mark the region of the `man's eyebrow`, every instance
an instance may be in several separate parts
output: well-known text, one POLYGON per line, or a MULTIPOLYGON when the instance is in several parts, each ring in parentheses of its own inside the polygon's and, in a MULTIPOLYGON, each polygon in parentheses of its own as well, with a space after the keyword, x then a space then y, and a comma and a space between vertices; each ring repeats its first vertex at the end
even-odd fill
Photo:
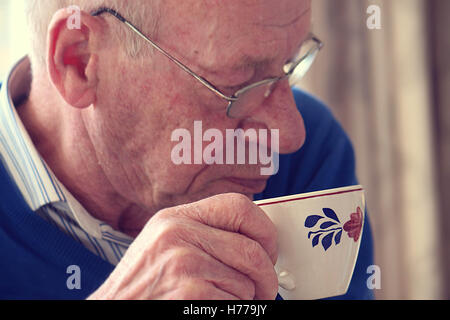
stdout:
POLYGON ((246 54, 244 54, 242 58, 237 62, 231 66, 232 71, 233 70, 244 70, 253 68, 261 65, 265 65, 270 63, 270 62, 274 60, 273 58, 260 58, 252 57, 246 54))
POLYGON ((268 64, 275 59, 271 58, 263 58, 253 57, 247 54, 243 54, 243 55, 240 59, 229 65, 219 67, 215 66, 210 68, 206 67, 202 68, 207 72, 213 74, 217 74, 225 69, 229 72, 238 72, 245 73, 255 69, 259 66, 263 66, 268 64))

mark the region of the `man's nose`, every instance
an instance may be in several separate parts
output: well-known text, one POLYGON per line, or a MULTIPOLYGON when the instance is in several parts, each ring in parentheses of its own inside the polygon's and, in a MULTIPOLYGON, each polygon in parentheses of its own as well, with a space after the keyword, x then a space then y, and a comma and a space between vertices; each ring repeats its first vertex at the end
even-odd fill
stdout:
POLYGON ((260 107, 256 108, 247 121, 256 122, 270 130, 275 129, 279 129, 279 154, 288 154, 297 151, 304 143, 306 135, 303 119, 297 108, 291 88, 287 79, 279 82, 270 95, 260 107))

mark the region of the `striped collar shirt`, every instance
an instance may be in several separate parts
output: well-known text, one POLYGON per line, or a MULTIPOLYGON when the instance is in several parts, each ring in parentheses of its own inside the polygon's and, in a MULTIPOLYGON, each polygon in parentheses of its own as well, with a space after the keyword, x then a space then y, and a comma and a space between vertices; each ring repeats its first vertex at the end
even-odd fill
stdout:
POLYGON ((83 245, 92 252, 115 266, 120 260, 134 239, 114 229, 107 224, 92 217, 57 178, 36 149, 15 108, 28 96, 31 84, 31 73, 29 59, 25 57, 16 64, 7 75, 5 82, 1 85, 0 94, 0 160, 7 170, 31 209, 37 214, 83 245))

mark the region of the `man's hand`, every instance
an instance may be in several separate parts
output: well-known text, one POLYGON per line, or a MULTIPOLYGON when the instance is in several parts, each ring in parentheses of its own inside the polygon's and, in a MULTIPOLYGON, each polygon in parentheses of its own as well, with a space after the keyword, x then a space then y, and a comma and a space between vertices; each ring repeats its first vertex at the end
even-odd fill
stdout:
POLYGON ((222 194, 190 204, 162 210, 152 217, 105 283, 88 298, 93 299, 245 299, 275 299, 278 287, 278 282, 274 267, 277 257, 277 235, 276 228, 264 212, 245 196, 238 194, 222 194))

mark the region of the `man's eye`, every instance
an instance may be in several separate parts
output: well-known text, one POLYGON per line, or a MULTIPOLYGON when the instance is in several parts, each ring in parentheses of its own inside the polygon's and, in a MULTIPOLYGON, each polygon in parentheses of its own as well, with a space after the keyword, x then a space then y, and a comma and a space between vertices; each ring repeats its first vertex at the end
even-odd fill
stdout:
POLYGON ((223 87, 223 91, 221 92, 225 93, 230 96, 237 92, 238 91, 248 85, 246 83, 244 84, 232 86, 223 87))

